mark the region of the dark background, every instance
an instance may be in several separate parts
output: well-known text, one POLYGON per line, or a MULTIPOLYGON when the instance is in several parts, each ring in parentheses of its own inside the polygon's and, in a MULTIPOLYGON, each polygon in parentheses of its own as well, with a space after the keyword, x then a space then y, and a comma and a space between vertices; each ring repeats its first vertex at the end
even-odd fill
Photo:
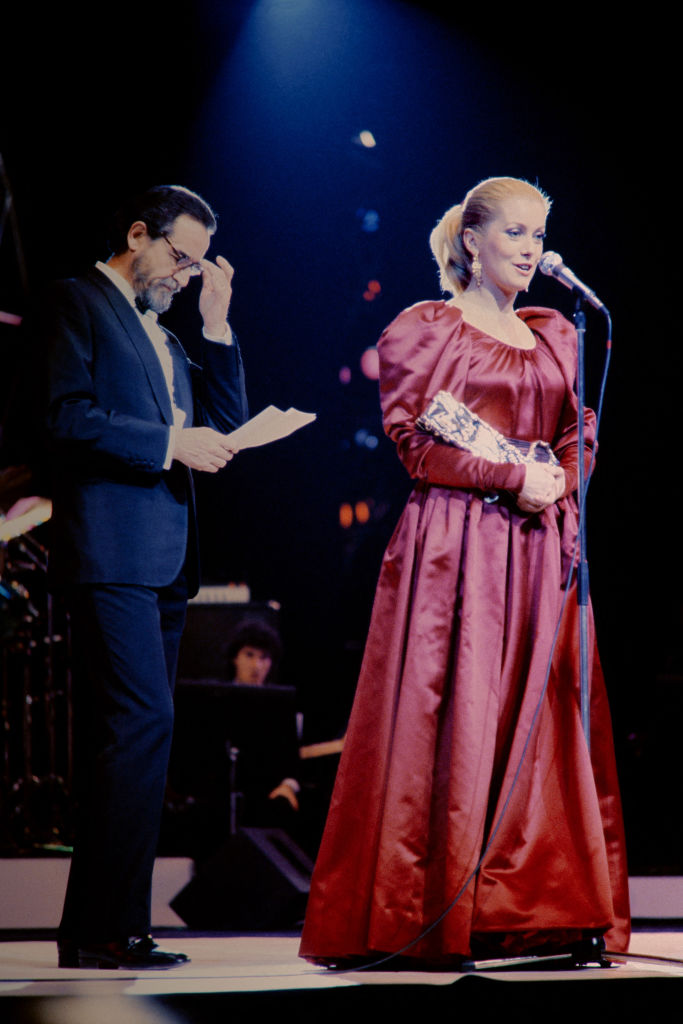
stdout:
MULTIPOLYGON (((676 72, 673 29, 656 5, 598 23, 585 12, 522 6, 504 17, 490 9, 438 15, 435 4, 382 0, 201 0, 181 6, 146 4, 17 12, 3 19, 0 149, 11 182, 30 289, 25 296, 9 226, 0 247, 0 308, 22 314, 45 281, 80 272, 106 253, 103 226, 119 199, 156 183, 183 183, 205 195, 220 215, 214 248, 237 267, 231 321, 242 343, 252 412, 270 403, 318 412, 317 422, 286 441, 240 455, 222 475, 199 480, 205 582, 246 581, 255 599, 281 601, 285 681, 295 684, 321 734, 342 729, 354 689, 381 554, 411 487, 381 430, 376 383, 361 374, 359 357, 403 306, 439 294, 427 239, 435 220, 479 179, 504 173, 537 181, 554 200, 547 241, 611 308, 614 344, 597 474, 591 486, 589 536, 593 600, 613 714, 627 818, 632 872, 683 870, 680 816, 669 808, 683 781, 678 756, 683 686, 678 398, 682 370, 676 272, 680 263, 680 175, 674 165, 676 72), (342 530, 339 505, 368 501, 371 521, 342 530), (372 130, 378 146, 367 150, 356 142, 361 129, 372 130), (371 278, 382 285, 374 302, 362 297, 371 278), (350 368, 351 382, 340 384, 340 367, 350 368)), ((604 318, 588 310, 588 404, 595 402, 606 337, 604 318)), ((195 281, 178 300, 168 320, 189 345, 197 323, 195 281)), ((555 305, 571 316, 572 296, 555 281, 535 280, 528 302, 555 305)), ((20 333, 0 324, 3 363, 9 375, 20 333)))

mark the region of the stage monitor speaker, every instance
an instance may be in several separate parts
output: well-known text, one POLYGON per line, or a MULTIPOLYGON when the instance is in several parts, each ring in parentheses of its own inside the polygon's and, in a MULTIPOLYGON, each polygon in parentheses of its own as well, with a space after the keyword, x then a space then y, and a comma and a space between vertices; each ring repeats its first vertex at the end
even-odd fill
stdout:
POLYGON ((303 919, 313 865, 309 857, 280 829, 262 828, 241 828, 210 858, 198 867, 195 877, 171 901, 172 908, 191 929, 202 930, 252 931, 293 928, 303 919))

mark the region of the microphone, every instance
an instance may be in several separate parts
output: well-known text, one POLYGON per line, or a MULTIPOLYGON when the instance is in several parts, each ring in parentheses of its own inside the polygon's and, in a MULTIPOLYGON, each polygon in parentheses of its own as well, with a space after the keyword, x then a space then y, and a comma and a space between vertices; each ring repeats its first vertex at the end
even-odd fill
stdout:
POLYGON ((579 293, 596 309, 607 312, 605 305, 590 288, 577 278, 575 274, 565 265, 560 255, 551 251, 546 251, 539 261, 539 269, 544 275, 553 276, 566 287, 579 293))

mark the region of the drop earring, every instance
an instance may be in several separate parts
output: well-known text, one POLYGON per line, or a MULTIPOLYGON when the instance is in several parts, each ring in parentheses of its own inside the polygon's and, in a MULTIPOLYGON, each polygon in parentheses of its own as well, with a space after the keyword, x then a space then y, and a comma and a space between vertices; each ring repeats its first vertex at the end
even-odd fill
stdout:
POLYGON ((474 254, 472 258, 471 267, 471 273, 478 288, 480 288, 482 284, 482 266, 478 254, 474 254))

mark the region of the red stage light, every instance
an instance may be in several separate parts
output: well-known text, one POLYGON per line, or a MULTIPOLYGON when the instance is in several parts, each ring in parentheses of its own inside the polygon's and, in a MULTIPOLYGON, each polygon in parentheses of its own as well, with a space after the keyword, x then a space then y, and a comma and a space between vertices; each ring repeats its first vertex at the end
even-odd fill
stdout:
POLYGON ((355 506, 355 513, 357 521, 362 524, 367 523, 370 518, 370 509, 368 503, 364 501, 358 501, 355 506))
POLYGON ((341 527, 345 529, 349 528, 353 522, 354 515, 352 506, 348 503, 342 503, 339 508, 339 522, 341 527))

